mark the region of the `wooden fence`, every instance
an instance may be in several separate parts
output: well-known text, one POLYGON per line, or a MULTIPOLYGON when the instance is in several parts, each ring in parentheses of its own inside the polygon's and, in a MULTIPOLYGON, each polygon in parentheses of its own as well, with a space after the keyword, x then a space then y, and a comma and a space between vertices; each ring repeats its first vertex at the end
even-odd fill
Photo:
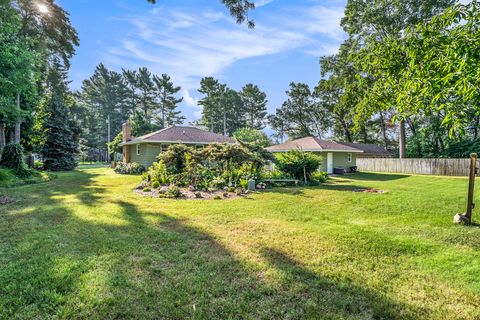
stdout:
POLYGON ((452 176, 469 176, 470 159, 434 159, 412 158, 402 159, 380 158, 357 158, 356 163, 359 171, 383 172, 394 173, 419 174, 452 176))

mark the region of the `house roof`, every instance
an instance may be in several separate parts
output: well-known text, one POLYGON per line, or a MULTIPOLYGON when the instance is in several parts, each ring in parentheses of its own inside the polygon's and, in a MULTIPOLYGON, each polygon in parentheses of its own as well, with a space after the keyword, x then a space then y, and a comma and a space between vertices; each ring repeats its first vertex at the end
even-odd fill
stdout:
POLYGON ((266 148, 268 151, 275 152, 284 152, 292 150, 296 150, 300 149, 304 151, 321 152, 329 151, 344 152, 362 153, 363 151, 354 147, 349 146, 344 144, 333 141, 322 140, 315 137, 306 137, 304 138, 288 141, 282 144, 276 145, 266 148))
POLYGON ((141 143, 183 143, 198 144, 221 143, 236 143, 233 138, 228 137, 194 127, 188 126, 172 126, 139 137, 133 138, 129 141, 121 145, 129 145, 141 143))
POLYGON ((350 143, 343 142, 337 142, 339 143, 348 146, 356 148, 361 150, 366 154, 370 154, 386 156, 391 156, 392 154, 391 152, 387 150, 383 147, 379 145, 373 144, 350 143))

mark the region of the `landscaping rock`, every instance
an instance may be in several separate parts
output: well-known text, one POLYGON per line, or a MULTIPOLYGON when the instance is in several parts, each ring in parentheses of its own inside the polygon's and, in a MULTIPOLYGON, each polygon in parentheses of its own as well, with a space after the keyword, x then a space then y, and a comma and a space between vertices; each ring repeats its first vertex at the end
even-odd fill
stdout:
POLYGON ((162 186, 159 191, 159 194, 166 194, 169 188, 168 186, 162 186))
POLYGON ((10 203, 14 201, 10 198, 6 196, 0 196, 0 205, 5 205, 10 203))
POLYGON ((201 192, 195 192, 194 194, 195 198, 199 199, 203 198, 203 196, 201 192))
POLYGON ((470 222, 468 218, 463 214, 458 213, 454 216, 453 221, 456 224, 469 224, 470 222))

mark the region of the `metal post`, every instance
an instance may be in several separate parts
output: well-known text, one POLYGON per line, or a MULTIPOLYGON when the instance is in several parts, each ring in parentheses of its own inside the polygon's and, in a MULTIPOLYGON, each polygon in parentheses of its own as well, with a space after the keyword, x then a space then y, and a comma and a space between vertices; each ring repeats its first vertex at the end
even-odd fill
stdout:
POLYGON ((107 154, 106 161, 107 163, 110 162, 109 146, 110 140, 110 129, 111 131, 110 122, 110 115, 108 115, 107 122, 108 131, 107 140, 107 154))
POLYGON ((474 191, 475 181, 475 177, 477 173, 478 168, 476 167, 477 161, 477 154, 472 152, 471 157, 470 169, 469 178, 468 197, 467 202, 467 207, 466 212, 464 217, 468 219, 468 223, 471 223, 472 211, 475 205, 473 202, 474 191))

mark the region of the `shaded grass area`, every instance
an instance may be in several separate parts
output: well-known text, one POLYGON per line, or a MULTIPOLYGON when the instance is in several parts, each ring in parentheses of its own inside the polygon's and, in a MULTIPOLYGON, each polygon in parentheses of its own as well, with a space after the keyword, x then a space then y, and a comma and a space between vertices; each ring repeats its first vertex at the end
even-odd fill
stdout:
POLYGON ((439 177, 363 174, 334 179, 319 187, 273 189, 242 199, 215 201, 191 201, 143 198, 131 192, 140 177, 116 175, 107 168, 83 168, 77 171, 59 174, 59 178, 49 183, 0 190, 17 201, 0 209, 0 318, 25 319, 34 318, 97 319, 234 319, 474 319, 480 317, 480 283, 477 279, 480 271, 480 228, 454 226, 451 222, 454 213, 463 210, 467 179, 439 177), (363 188, 386 190, 384 194, 352 192, 363 188))
POLYGON ((20 177, 14 174, 12 170, 5 168, 0 167, 0 188, 5 188, 19 186, 24 185, 41 183, 50 181, 55 178, 54 174, 46 172, 34 172, 34 174, 28 177, 20 177))

